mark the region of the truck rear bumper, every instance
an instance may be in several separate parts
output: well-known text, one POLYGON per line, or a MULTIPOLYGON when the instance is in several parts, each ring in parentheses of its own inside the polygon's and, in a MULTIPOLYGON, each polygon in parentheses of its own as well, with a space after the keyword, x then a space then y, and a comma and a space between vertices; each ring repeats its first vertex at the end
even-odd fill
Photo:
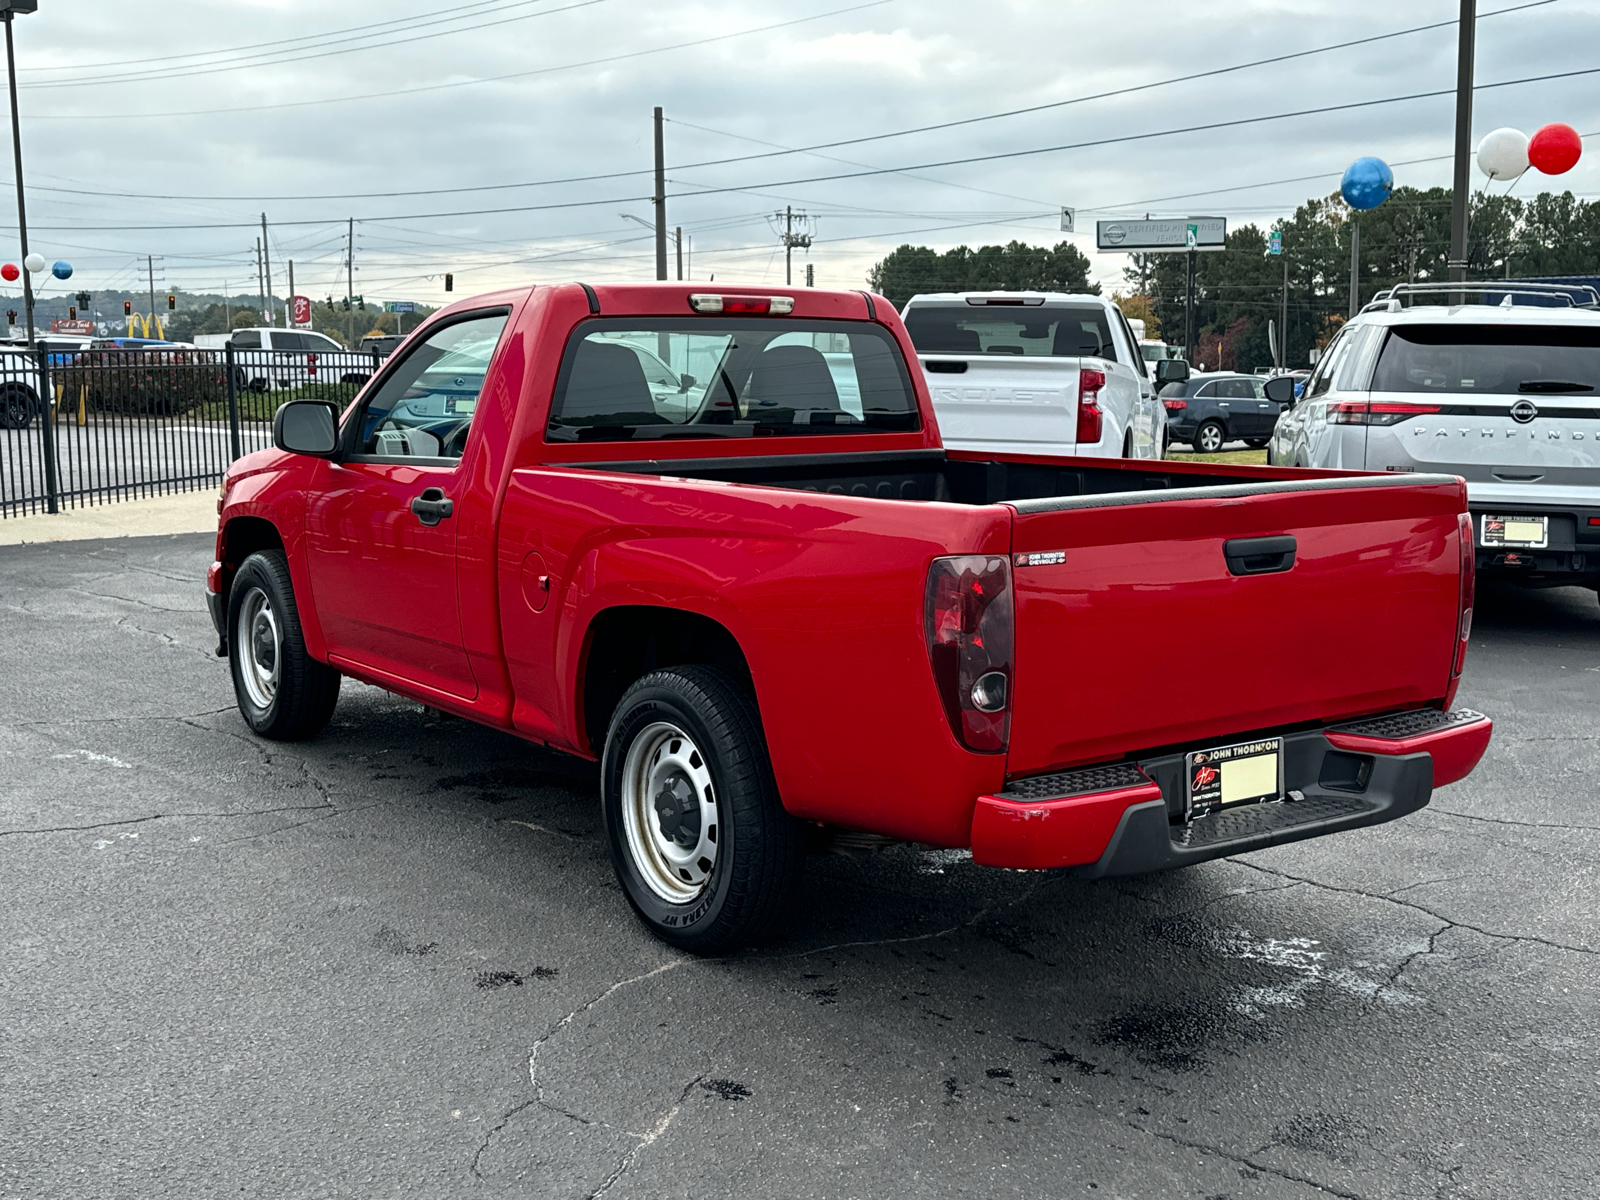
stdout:
POLYGON ((1393 820, 1426 806, 1434 788, 1465 777, 1482 757, 1492 733, 1492 721, 1468 710, 1446 713, 1424 709, 1284 736, 1284 800, 1228 810, 1184 823, 1184 755, 1180 752, 1140 761, 1052 774, 1019 781, 1007 791, 978 799, 971 831, 974 862, 1020 870, 1072 867, 1082 878, 1140 874, 1393 820))

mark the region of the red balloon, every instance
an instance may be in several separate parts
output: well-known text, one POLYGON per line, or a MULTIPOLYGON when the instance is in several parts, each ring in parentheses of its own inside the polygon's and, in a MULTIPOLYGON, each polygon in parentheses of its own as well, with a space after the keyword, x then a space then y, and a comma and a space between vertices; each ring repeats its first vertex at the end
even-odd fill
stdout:
POLYGON ((0 269, 0 277, 2 277, 7 281, 14 281, 18 279, 20 275, 20 270, 14 263, 5 263, 0 269))
POLYGON ((1563 174, 1577 164, 1582 152, 1581 136, 1570 126, 1562 123, 1551 123, 1542 127, 1533 134, 1528 146, 1528 158, 1531 165, 1543 173, 1551 175, 1563 174))

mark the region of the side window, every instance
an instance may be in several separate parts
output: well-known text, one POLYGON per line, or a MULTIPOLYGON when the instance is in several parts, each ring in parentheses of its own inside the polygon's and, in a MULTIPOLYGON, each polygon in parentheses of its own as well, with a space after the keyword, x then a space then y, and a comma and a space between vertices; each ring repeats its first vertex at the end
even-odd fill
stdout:
POLYGON ((1350 341, 1350 331, 1346 327, 1338 333, 1321 358, 1306 385, 1304 394, 1306 399, 1315 398, 1327 392, 1332 386, 1333 374, 1350 341))
POLYGON ((338 343, 323 335, 314 333, 304 333, 300 335, 303 340, 305 349, 321 353, 328 352, 339 352, 344 349, 338 343))
POLYGON ((299 351, 306 348, 304 336, 298 333, 289 331, 274 331, 270 334, 273 350, 299 351))
POLYGON ((463 453, 487 369, 509 315, 504 311, 465 319, 442 326, 411 348, 366 403, 358 417, 358 453, 369 455, 459 459, 463 453))
POLYGON ((1149 370, 1148 365, 1143 358, 1141 348, 1124 314, 1118 307, 1116 313, 1117 319, 1130 354, 1130 361, 1135 373, 1145 377, 1149 377, 1149 370))
POLYGON ((1196 399, 1205 398, 1215 398, 1222 395, 1221 389, 1221 385, 1219 381, 1213 381, 1205 384, 1194 394, 1196 399))
POLYGON ((1367 325, 1355 331, 1348 340, 1350 344, 1345 351, 1337 368, 1334 384, 1335 389, 1340 391, 1357 390, 1370 374, 1368 351, 1378 330, 1377 326, 1367 325))
POLYGON ((261 349, 261 334, 256 331, 239 331, 232 336, 232 345, 237 349, 261 349))
POLYGON ((1256 392, 1251 380, 1242 378, 1225 381, 1224 395, 1230 398, 1241 399, 1251 399, 1255 397, 1256 392))

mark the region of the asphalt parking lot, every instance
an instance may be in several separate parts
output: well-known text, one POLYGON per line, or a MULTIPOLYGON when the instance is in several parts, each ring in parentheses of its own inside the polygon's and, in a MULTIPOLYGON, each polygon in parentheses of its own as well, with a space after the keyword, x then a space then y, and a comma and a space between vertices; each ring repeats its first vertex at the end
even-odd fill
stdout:
POLYGON ((208 536, 0 548, 0 1135, 0 1200, 135 1197, 1104 1197, 1559 1198, 1596 1195, 1600 1169, 1600 721, 1600 605, 1588 591, 1529 593, 1483 585, 1462 703, 1495 716, 1496 738, 1480 770, 1409 820, 1155 877, 1094 883, 976 868, 958 854, 903 850, 811 861, 801 910, 783 942, 722 960, 692 960, 646 936, 628 911, 602 849, 593 769, 360 686, 347 686, 332 728, 306 745, 270 745, 246 735, 200 599, 208 536))

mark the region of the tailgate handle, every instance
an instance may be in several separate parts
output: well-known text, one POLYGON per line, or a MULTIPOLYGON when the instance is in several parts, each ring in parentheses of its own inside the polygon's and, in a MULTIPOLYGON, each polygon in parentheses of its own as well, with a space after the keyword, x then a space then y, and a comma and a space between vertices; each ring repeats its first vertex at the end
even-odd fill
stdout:
POLYGON ((1256 575, 1288 571, 1294 566, 1297 548, 1295 536, 1284 536, 1227 540, 1223 548, 1230 573, 1235 576, 1256 575))

